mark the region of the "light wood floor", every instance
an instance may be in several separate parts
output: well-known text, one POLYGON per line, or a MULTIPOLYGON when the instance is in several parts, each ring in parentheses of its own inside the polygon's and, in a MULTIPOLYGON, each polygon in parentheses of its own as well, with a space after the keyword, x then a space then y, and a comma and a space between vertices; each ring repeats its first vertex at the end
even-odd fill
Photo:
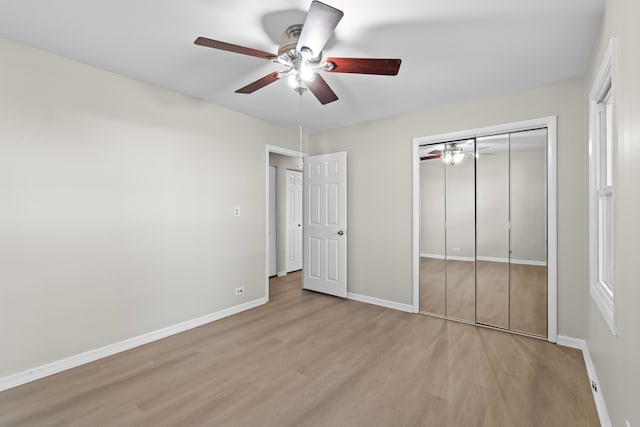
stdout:
POLYGON ((0 393, 0 426, 445 426, 598 426, 597 416, 580 352, 539 340, 424 316, 415 315, 301 290, 299 273, 271 280, 271 303, 175 336, 0 393))
POLYGON ((482 261, 473 262, 437 259, 425 257, 420 257, 420 312, 427 314, 434 314, 451 318, 480 323, 543 337, 547 335, 547 271, 545 266, 538 266, 482 261))

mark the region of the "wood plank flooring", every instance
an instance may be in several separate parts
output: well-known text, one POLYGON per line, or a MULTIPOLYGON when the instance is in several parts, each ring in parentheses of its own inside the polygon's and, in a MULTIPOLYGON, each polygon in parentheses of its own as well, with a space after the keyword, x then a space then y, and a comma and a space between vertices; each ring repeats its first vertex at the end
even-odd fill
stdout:
POLYGON ((271 280, 270 304, 132 350, 0 393, 0 426, 444 426, 598 426, 598 421, 581 352, 539 340, 420 315, 415 315, 301 290, 299 273, 271 280))

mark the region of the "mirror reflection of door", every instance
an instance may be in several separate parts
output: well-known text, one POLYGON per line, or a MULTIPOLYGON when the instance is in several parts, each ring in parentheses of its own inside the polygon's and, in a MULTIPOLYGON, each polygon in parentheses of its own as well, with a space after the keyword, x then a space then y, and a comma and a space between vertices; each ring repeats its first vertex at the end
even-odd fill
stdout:
POLYGON ((422 146, 420 150, 421 231, 420 236, 420 312, 540 336, 547 336, 547 279, 546 128, 422 146))

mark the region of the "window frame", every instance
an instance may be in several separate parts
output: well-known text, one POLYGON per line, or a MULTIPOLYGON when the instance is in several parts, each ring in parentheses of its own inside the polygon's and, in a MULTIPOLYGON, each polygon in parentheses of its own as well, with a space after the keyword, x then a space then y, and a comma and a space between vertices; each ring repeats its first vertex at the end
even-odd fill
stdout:
POLYGON ((612 38, 604 55, 589 96, 589 214, 590 270, 590 294, 610 329, 612 334, 616 335, 615 247, 615 188, 617 164, 617 124, 615 108, 616 91, 614 75, 615 53, 615 38, 612 38))

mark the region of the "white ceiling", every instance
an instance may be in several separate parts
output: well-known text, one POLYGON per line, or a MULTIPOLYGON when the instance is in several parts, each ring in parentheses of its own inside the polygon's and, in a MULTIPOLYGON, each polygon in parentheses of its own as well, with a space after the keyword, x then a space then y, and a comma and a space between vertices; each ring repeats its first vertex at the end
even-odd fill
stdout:
POLYGON ((278 81, 250 95, 235 94, 235 90, 281 67, 269 61, 194 45, 195 37, 202 36, 276 53, 280 35, 290 24, 302 23, 311 0, 55 0, 0 0, 0 36, 127 76, 190 95, 278 124, 295 128, 301 123, 307 131, 318 131, 416 111, 473 98, 502 93, 584 75, 603 11, 604 0, 325 0, 345 13, 325 51, 325 56, 402 58, 402 65, 397 77, 325 73, 324 77, 341 99, 322 107, 308 91, 301 99, 284 81, 278 81))

